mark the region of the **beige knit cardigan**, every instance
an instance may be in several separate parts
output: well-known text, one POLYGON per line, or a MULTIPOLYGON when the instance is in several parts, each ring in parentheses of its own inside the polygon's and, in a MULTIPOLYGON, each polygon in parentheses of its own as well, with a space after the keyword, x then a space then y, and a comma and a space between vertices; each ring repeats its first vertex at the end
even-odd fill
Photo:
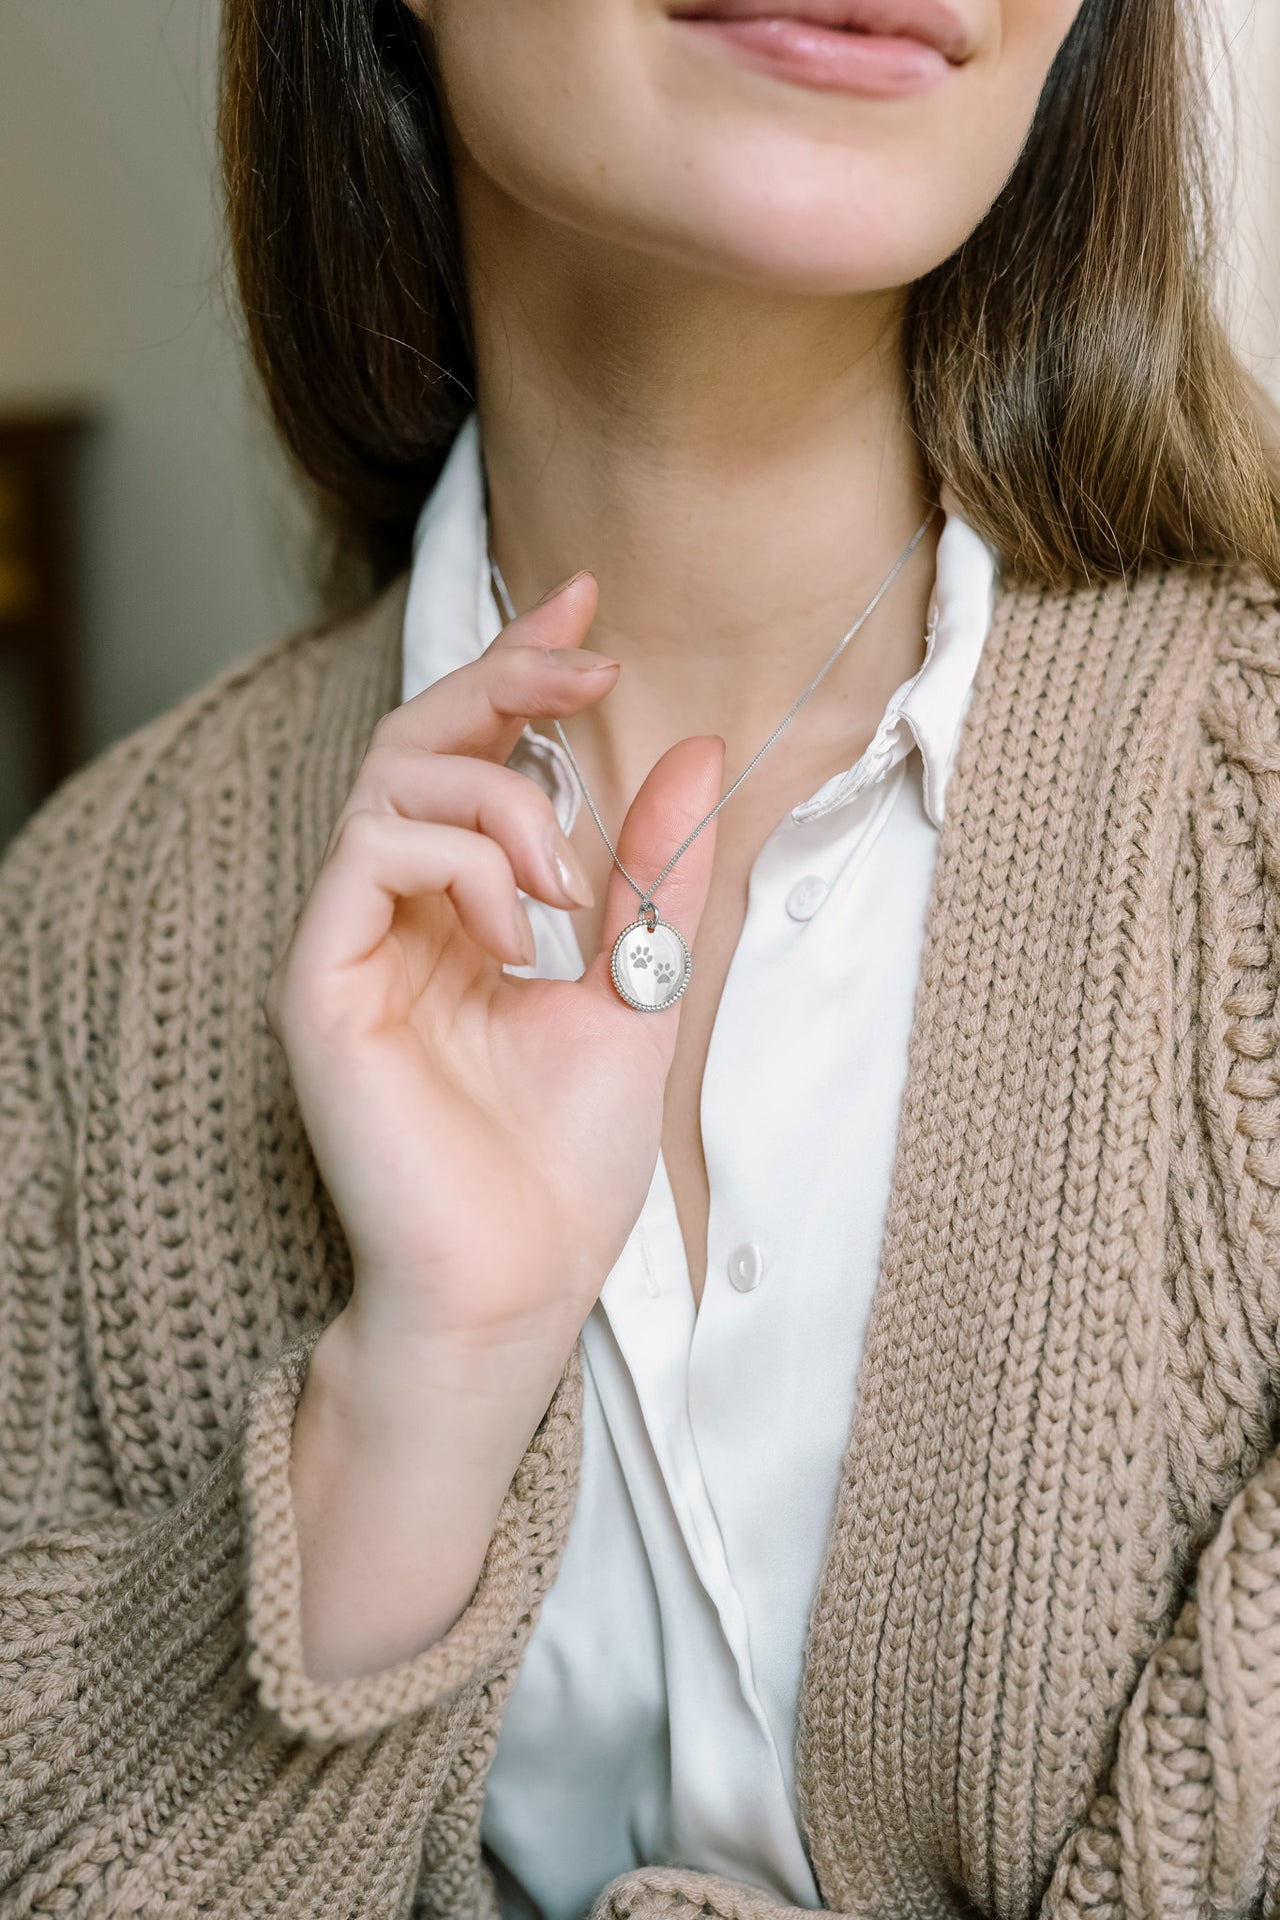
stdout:
MULTIPOLYGON (((800 1810, 826 1906, 860 1920, 993 1914, 1058 1920, 1280 1914, 1280 609, 1264 587, 1218 569, 1057 596, 1001 586, 952 778, 932 891, 882 1259, 842 1486, 808 1641, 797 1762, 800 1810)), ((299 1663, 298 1560, 288 1493, 289 1423, 312 1339, 344 1301, 350 1262, 261 1003, 377 717, 399 700, 402 578, 355 622, 288 638, 243 661, 64 783, 0 866, 0 1914, 474 1918, 496 1910, 477 1827, 500 1715, 572 1512, 581 1429, 577 1353, 507 1496, 475 1598, 444 1640, 388 1672, 349 1683, 313 1684, 299 1663)), ((595 1915, 781 1920, 770 1896, 674 1866, 629 1874, 602 1892, 595 1915)))

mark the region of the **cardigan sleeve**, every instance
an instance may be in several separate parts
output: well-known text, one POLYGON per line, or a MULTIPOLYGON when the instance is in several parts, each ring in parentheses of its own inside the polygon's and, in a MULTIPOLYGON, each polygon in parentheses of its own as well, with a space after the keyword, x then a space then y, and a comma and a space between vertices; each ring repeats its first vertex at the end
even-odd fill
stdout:
MULTIPOLYGON (((504 1502, 475 1595, 458 1621, 436 1645, 378 1674, 319 1685, 302 1668, 298 1553, 287 1477, 292 1419, 316 1330, 296 1336, 256 1373, 221 1454, 168 1505, 132 1506, 111 1477, 111 1448, 93 1410, 76 1250, 71 1123, 49 1018, 42 1014, 30 904, 71 805, 54 801, 19 837, 0 866, 0 1906, 6 1917, 43 1914, 355 1915, 372 1920, 409 1911, 425 1832, 459 1746, 493 1679, 526 1633, 539 1566, 528 1546, 528 1479, 542 1446, 559 1446, 567 1375, 504 1502)), ((124 1345, 145 1336, 127 1327, 114 1330, 124 1345)))

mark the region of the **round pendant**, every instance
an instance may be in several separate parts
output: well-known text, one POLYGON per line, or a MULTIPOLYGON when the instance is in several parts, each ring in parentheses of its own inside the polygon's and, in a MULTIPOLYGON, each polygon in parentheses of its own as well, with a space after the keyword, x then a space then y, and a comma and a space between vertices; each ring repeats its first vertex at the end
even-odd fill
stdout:
POLYGON ((614 944, 611 966, 612 978, 618 994, 632 1008, 643 1011, 662 1011, 679 999, 689 984, 693 963, 691 952, 680 933, 672 926, 660 920, 655 913, 652 927, 642 918, 624 929, 614 944))

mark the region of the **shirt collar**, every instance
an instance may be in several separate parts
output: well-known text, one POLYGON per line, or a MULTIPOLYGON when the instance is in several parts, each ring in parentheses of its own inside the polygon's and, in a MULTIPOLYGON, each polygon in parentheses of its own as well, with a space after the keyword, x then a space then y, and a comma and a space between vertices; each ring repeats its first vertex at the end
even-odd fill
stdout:
POLYGON ((893 691, 872 740, 855 765, 832 778, 807 802, 793 810, 796 820, 815 818, 855 797, 916 745, 920 753, 924 808, 935 827, 941 827, 947 786, 978 661, 990 627, 998 564, 996 552, 958 513, 944 490, 945 523, 937 549, 935 583, 929 610, 924 660, 918 670, 893 691))
MULTIPOLYGON (((924 806, 935 826, 941 826, 947 784, 972 683, 989 625, 998 562, 995 552, 959 514, 944 492, 945 525, 939 542, 924 661, 918 671, 894 691, 870 745, 857 762, 792 811, 797 822, 817 817, 852 799, 916 744, 921 754, 924 806)), ((495 638, 502 624, 487 565, 487 527, 477 414, 473 410, 460 430, 417 520, 404 624, 402 697, 407 700, 448 673, 474 660, 495 638)), ((579 792, 560 745, 527 728, 512 760, 540 778, 550 791, 565 831, 572 830, 579 792)))

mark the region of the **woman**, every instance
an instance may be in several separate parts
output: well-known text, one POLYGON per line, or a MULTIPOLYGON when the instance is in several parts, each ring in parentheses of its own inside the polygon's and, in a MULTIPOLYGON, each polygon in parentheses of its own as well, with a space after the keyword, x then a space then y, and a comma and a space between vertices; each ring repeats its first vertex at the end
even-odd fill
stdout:
POLYGON ((4 1666, 4 1913, 724 1915, 1196 1915, 1280 1912, 1280 640, 1277 505, 1253 400, 1215 319, 1185 0, 545 1, 227 0, 224 122, 232 232, 252 341, 282 430, 373 598, 242 662, 63 785, 3 863, 4 1666))

